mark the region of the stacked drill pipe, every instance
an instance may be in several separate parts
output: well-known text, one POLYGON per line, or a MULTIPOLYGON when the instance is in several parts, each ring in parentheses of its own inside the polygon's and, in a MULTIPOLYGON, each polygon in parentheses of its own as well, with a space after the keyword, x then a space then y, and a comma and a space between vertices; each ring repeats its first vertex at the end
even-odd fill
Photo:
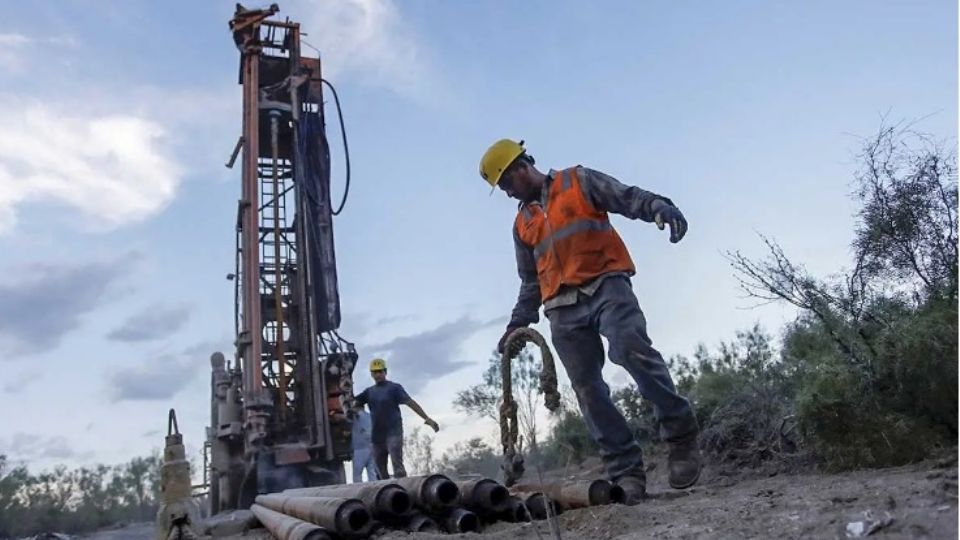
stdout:
POLYGON ((409 532, 428 532, 435 533, 440 532, 439 526, 435 520, 428 516, 418 513, 412 513, 403 525, 403 528, 409 532))
POLYGON ((269 509, 258 504, 254 504, 250 509, 263 526, 276 538, 280 540, 331 540, 332 538, 326 530, 321 527, 282 513, 269 509))
POLYGON ((442 512, 457 505, 460 498, 460 491, 457 485, 444 475, 435 474, 431 475, 404 478, 392 480, 408 491, 411 497, 414 506, 427 513, 442 512))
POLYGON ((457 506, 460 494, 458 486, 444 475, 435 474, 423 476, 409 477, 354 484, 326 486, 288 490, 284 493, 303 494, 309 493, 316 496, 325 496, 348 497, 360 499, 371 506, 369 489, 377 490, 392 486, 399 487, 407 493, 413 506, 425 512, 434 512, 457 506))
MULTIPOLYGON (((591 481, 556 481, 541 483, 521 483, 513 486, 514 492, 522 494, 541 493, 556 502, 561 511, 566 510, 623 502, 625 494, 622 488, 606 480, 599 479, 591 481)), ((535 499, 534 504, 542 505, 539 501, 535 499)), ((533 514, 539 513, 531 508, 533 514)))
POLYGON ((495 517, 501 520, 514 523, 529 522, 532 518, 524 502, 518 496, 510 495, 507 501, 507 508, 495 517))
POLYGON ((370 513, 360 500, 349 498, 319 497, 309 497, 284 494, 269 494, 256 496, 256 504, 269 509, 320 526, 342 538, 360 538, 367 537, 371 531, 373 525, 370 513))
POLYGON ((258 496, 254 510, 256 515, 273 534, 282 540, 313 540, 317 538, 360 538, 369 535, 374 525, 371 514, 389 528, 417 532, 436 532, 463 533, 480 531, 482 518, 485 522, 499 521, 518 522, 547 519, 566 510, 622 502, 624 494, 622 489, 605 480, 581 481, 555 481, 539 483, 520 483, 509 489, 496 481, 486 478, 455 482, 442 475, 422 476, 354 484, 292 489, 276 494, 258 496))
POLYGON ((387 522, 396 522, 404 520, 413 508, 413 501, 408 492, 398 484, 392 481, 361 483, 290 489, 283 491, 284 495, 320 497, 346 497, 360 500, 370 511, 375 519, 387 522))
POLYGON ((484 478, 472 480, 456 482, 460 492, 460 501, 463 507, 475 513, 486 521, 491 522, 503 518, 504 514, 511 510, 510 495, 506 487, 491 479, 484 478))
POLYGON ((446 532, 451 533, 460 533, 479 532, 480 528, 480 519, 478 515, 471 511, 464 508, 455 507, 442 510, 434 514, 446 532))
POLYGON ((527 510, 532 520, 542 520, 546 519, 552 515, 558 515, 563 512, 559 505, 551 498, 542 492, 537 491, 531 492, 526 492, 516 491, 523 505, 527 510))

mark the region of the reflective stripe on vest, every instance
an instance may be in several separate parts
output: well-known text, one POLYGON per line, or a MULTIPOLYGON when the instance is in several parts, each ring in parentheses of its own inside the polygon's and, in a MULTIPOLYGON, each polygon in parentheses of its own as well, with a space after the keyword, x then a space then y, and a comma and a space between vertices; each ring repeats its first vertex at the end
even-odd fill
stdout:
POLYGON ((584 219, 579 221, 575 221, 559 229, 554 231, 538 243, 534 248, 534 257, 538 259, 548 253, 549 249, 553 244, 578 233, 589 231, 604 231, 613 230, 612 224, 608 221, 600 221, 588 219, 584 219))

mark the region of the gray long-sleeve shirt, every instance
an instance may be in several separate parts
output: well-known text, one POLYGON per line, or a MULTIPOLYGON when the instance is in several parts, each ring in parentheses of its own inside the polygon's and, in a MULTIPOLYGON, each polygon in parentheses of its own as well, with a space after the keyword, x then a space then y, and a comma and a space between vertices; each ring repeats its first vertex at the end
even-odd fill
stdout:
MULTIPOLYGON (((609 175, 578 165, 576 172, 582 191, 594 207, 600 210, 647 222, 653 222, 657 211, 663 204, 674 205, 670 199, 634 186, 625 185, 609 175)), ((513 232, 518 271, 521 283, 517 301, 512 313, 509 326, 523 326, 537 322, 539 318, 539 309, 542 303, 533 248, 523 243, 515 226, 513 232)), ((603 280, 611 275, 623 275, 622 271, 600 276, 593 280, 577 287, 563 286, 559 293, 544 304, 546 310, 577 303, 580 292, 592 296, 603 280)), ((546 206, 548 194, 556 172, 552 169, 548 174, 543 187, 540 201, 528 204, 546 206)))

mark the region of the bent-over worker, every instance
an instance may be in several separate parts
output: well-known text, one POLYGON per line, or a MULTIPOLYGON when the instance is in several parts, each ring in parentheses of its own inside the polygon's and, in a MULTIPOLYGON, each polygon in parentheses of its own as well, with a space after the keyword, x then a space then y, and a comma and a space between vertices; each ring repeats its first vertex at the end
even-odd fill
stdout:
POLYGON ((518 298, 498 348, 501 354, 508 336, 518 328, 537 322, 541 304, 549 321, 554 346, 569 377, 590 434, 599 447, 608 475, 627 492, 628 503, 635 504, 646 495, 646 483, 641 448, 621 412, 615 406, 601 372, 605 357, 601 336, 608 339, 610 360, 626 369, 637 385, 642 396, 652 403, 665 440, 671 445, 668 462, 670 486, 679 489, 690 487, 700 478, 701 458, 697 444, 698 424, 688 399, 678 394, 664 360, 648 336, 645 319, 630 283, 636 269, 628 250, 608 219, 608 212, 670 228, 670 242, 680 242, 687 230, 687 221, 669 198, 622 183, 604 173, 580 166, 543 173, 536 168, 534 158, 525 151, 522 142, 504 139, 495 142, 480 159, 480 174, 488 184, 520 202, 512 233, 521 283, 518 298))

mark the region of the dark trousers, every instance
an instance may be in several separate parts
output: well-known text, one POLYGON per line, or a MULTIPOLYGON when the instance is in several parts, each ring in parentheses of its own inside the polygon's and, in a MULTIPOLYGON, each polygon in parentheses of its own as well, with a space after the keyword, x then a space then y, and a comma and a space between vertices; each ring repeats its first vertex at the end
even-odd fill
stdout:
POLYGON ((664 359, 653 346, 646 330, 646 321, 627 277, 611 277, 604 280, 593 296, 582 295, 578 303, 549 310, 547 316, 551 324, 552 341, 569 377, 589 432, 600 449, 608 474, 614 479, 642 470, 643 464, 641 448, 624 417, 612 401, 609 388, 601 376, 606 354, 600 336, 606 337, 609 343, 609 357, 612 362, 623 367, 635 382, 642 396, 653 404, 655 416, 660 422, 664 438, 669 442, 680 442, 697 436, 698 424, 688 400, 677 393, 664 359))
POLYGON ((391 478, 387 470, 388 456, 393 468, 393 478, 402 478, 407 476, 403 461, 403 439, 402 434, 387 436, 386 440, 382 442, 373 442, 372 446, 374 457, 379 474, 379 479, 384 479, 391 478))

